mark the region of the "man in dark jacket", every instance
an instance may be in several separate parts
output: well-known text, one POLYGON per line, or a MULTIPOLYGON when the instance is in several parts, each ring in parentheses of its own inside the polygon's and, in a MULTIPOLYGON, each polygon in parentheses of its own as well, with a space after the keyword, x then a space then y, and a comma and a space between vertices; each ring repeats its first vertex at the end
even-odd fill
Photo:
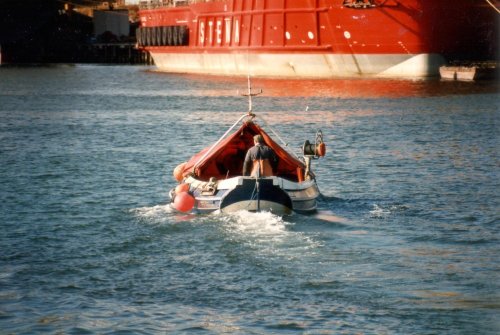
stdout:
POLYGON ((278 158, 273 150, 265 144, 264 140, 262 135, 254 135, 254 146, 248 150, 245 159, 243 166, 243 175, 246 176, 250 175, 253 177, 261 177, 272 176, 276 170, 278 165, 278 158))

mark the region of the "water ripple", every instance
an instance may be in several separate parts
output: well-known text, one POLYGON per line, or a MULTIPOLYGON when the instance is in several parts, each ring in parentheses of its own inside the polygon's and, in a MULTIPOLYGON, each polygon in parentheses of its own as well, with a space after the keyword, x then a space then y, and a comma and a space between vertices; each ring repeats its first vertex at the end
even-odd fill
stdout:
POLYGON ((176 184, 171 175, 175 166, 218 137, 247 107, 245 98, 234 97, 235 90, 245 88, 246 80, 154 73, 143 67, 77 66, 0 68, 0 228, 0 329, 5 333, 102 333, 334 334, 498 334, 500 293, 498 190, 498 85, 494 83, 450 83, 438 81, 356 80, 287 82, 276 80, 256 80, 254 87, 263 88, 265 94, 254 100, 254 109, 297 150, 321 128, 328 146, 326 158, 312 162, 322 194, 317 215, 281 217, 266 213, 244 212, 195 216, 176 213, 168 205, 168 191, 176 184))

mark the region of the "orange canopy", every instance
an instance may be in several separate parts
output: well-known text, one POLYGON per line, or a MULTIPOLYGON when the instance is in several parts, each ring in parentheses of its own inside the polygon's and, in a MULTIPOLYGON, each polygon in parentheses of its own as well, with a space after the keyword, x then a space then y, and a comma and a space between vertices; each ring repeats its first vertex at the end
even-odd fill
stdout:
POLYGON ((278 157, 279 161, 276 175, 288 179, 295 181, 299 180, 299 173, 302 174, 305 169, 305 164, 293 156, 271 139, 269 135, 256 124, 248 120, 236 131, 223 140, 215 147, 210 152, 205 158, 204 155, 210 150, 211 146, 204 149, 195 155, 185 164, 182 175, 185 177, 191 174, 195 175, 197 179, 208 181, 212 177, 222 179, 242 175, 243 164, 246 153, 254 144, 253 139, 254 135, 260 134, 264 137, 265 144, 273 149, 278 157))

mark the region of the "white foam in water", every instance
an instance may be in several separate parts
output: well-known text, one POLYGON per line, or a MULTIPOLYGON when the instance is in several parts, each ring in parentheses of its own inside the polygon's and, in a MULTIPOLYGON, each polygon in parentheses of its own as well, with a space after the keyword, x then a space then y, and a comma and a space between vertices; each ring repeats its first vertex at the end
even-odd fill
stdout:
POLYGON ((231 214, 224 217, 226 233, 232 238, 252 247, 256 251, 267 255, 282 256, 289 258, 295 258, 299 257, 308 250, 321 246, 321 244, 310 237, 301 232, 292 231, 288 228, 295 224, 287 222, 281 217, 268 212, 255 213, 246 211, 240 211, 231 214))
POLYGON ((161 223, 166 221, 175 211, 169 204, 164 205, 158 205, 150 207, 144 207, 133 209, 130 211, 136 214, 138 217, 143 218, 152 223, 161 223))
POLYGON ((269 212, 264 212, 254 213, 246 211, 239 211, 230 215, 236 224, 232 227, 237 231, 259 235, 273 235, 286 234, 286 223, 282 218, 269 212))
POLYGON ((140 216, 145 217, 155 217, 159 215, 174 213, 174 209, 168 204, 164 205, 158 205, 151 207, 143 207, 131 210, 140 216))
POLYGON ((383 218, 392 213, 391 212, 391 211, 387 209, 384 209, 380 207, 376 204, 373 205, 373 210, 370 211, 371 218, 372 217, 377 218, 383 218))

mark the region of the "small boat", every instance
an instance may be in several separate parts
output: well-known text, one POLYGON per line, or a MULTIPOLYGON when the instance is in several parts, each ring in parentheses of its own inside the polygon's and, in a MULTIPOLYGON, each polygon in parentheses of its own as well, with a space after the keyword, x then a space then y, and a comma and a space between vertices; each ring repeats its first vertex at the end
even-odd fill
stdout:
POLYGON ((439 68, 441 77, 441 79, 447 80, 470 81, 486 79, 492 79, 496 77, 497 71, 497 63, 480 63, 473 65, 447 66, 442 66, 439 68))
POLYGON ((272 133, 283 145, 278 144, 257 122, 261 122, 269 128, 265 120, 252 112, 252 96, 262 93, 253 93, 249 83, 248 93, 249 101, 249 111, 243 115, 213 144, 191 157, 188 161, 178 165, 174 170, 174 177, 180 183, 170 193, 172 207, 181 212, 206 213, 218 211, 228 213, 243 210, 254 212, 267 211, 277 215, 286 215, 294 213, 307 214, 317 212, 317 200, 320 194, 311 165, 312 160, 325 156, 326 148, 321 130, 317 131, 314 143, 305 140, 300 156, 285 149, 286 144, 276 132, 271 129, 272 133), (255 135, 261 135, 265 144, 273 150, 278 158, 277 166, 271 175, 258 175, 247 176, 242 173, 246 153, 254 144, 255 135))

